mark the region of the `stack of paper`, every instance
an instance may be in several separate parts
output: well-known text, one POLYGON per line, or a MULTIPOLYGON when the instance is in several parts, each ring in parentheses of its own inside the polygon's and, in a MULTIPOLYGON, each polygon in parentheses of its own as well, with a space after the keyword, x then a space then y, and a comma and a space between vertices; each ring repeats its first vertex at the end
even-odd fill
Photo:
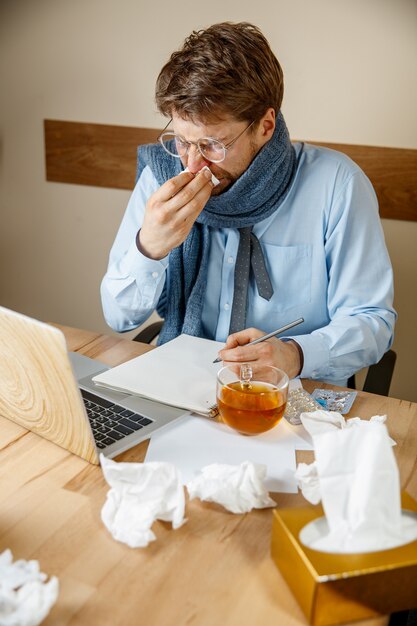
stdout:
POLYGON ((208 416, 212 408, 216 403, 216 375, 223 364, 213 364, 224 344, 222 343, 183 334, 155 349, 98 375, 93 379, 96 384, 120 391, 127 391, 155 401, 203 414, 208 416))

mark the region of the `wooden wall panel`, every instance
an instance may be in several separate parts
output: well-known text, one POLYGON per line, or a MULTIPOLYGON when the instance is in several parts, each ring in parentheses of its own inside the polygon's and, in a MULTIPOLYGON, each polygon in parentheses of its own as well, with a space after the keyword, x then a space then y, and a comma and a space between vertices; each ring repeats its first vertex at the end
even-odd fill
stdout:
POLYGON ((142 144, 155 142, 161 130, 143 128, 49 120, 44 120, 45 155, 46 159, 46 177, 48 181, 79 184, 125 189, 133 189, 135 180, 137 147, 142 144))
MULTIPOLYGON (((132 189, 135 181, 137 145, 155 142, 161 129, 155 129, 97 124, 50 120, 44 120, 44 128, 46 167, 46 177, 48 181, 80 184, 125 189, 132 189)), ((352 158, 364 171, 370 179, 378 196, 381 218, 417 221, 417 150, 344 144, 325 143, 312 141, 312 143, 340 151, 352 158)))
POLYGON ((323 143, 317 142, 310 142, 316 145, 321 145, 345 153, 361 167, 371 181, 378 197, 381 218, 417 221, 417 150, 409 149, 379 147, 359 145, 323 143))

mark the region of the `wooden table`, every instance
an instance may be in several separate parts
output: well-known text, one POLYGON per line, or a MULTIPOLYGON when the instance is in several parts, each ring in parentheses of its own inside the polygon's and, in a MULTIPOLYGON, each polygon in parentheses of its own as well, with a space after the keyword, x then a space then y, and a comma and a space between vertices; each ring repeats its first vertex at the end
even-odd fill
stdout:
MULTIPOLYGON (((10 547, 15 558, 38 559, 43 572, 59 577, 60 591, 58 601, 43 624, 53 626, 183 626, 305 626, 306 620, 270 557, 271 509, 259 510, 243 515, 233 515, 216 506, 195 500, 187 504, 187 524, 173 531, 170 524, 158 522, 153 525, 157 540, 144 549, 132 549, 113 540, 101 522, 100 514, 108 489, 100 469, 5 419, 0 419, 0 552, 10 547)), ((416 443, 417 439, 417 404, 360 392, 354 406, 354 414, 363 417, 387 413, 389 431, 398 444, 395 448, 403 488, 417 499, 416 443)), ((113 366, 152 348, 132 341, 62 326, 69 348, 113 366)), ((127 461, 143 461, 148 442, 144 442, 118 458, 127 461)), ((276 494, 278 506, 297 506, 305 503, 301 495, 276 494)), ((387 624, 387 617, 356 623, 356 625, 379 626, 387 624)), ((312 453, 303 452, 299 457, 310 461, 312 453)), ((305 381, 305 388, 310 390, 318 384, 305 381)))

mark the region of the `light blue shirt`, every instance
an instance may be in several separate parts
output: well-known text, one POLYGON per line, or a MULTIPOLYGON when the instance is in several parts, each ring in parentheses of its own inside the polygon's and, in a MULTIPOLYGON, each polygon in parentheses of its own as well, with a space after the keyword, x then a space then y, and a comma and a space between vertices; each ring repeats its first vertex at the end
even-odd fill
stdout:
MULTIPOLYGON (((247 327, 256 327, 266 333, 302 316, 306 322, 288 332, 300 345, 304 354, 304 366, 300 376, 344 384, 349 376, 366 366, 379 361, 392 342, 396 314, 393 308, 393 276, 378 213, 377 199, 368 179, 356 164, 343 154, 327 149, 306 144, 299 160, 297 171, 287 197, 272 216, 254 225, 253 231, 261 243, 274 292, 270 302, 259 296, 252 278, 250 283, 247 327)), ((135 239, 143 220, 146 201, 160 186, 147 166, 136 185, 110 253, 108 269, 101 286, 102 303, 106 322, 116 331, 129 331, 141 325, 155 309, 163 287, 169 257, 156 262, 144 256, 136 247, 135 239)), ((234 269, 240 236, 235 228, 213 229, 209 254, 208 277, 202 319, 206 336, 223 342, 227 339, 233 296, 234 269)), ((295 144, 297 154, 301 144, 295 144)))

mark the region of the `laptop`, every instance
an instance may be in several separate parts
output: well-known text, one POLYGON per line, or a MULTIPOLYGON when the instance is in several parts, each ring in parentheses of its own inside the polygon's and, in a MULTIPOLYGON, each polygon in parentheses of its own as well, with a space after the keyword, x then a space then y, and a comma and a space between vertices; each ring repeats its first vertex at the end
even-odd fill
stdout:
POLYGON ((151 401, 137 396, 97 387, 91 380, 94 376, 110 368, 104 364, 77 353, 68 352, 64 335, 60 330, 47 324, 0 306, 0 415, 26 428, 94 464, 99 464, 99 453, 111 458, 147 439, 156 431, 185 415, 189 411, 151 401))

